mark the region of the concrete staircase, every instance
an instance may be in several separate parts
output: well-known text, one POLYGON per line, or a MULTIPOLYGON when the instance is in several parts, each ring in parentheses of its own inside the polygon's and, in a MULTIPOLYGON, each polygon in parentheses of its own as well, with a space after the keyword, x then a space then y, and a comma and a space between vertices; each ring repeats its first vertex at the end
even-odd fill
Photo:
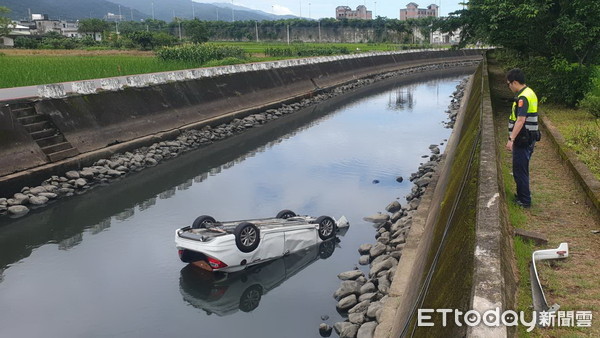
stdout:
POLYGON ((13 115, 23 126, 29 133, 46 155, 51 162, 57 161, 80 154, 79 151, 75 148, 66 140, 64 136, 52 121, 48 115, 41 114, 37 114, 35 107, 33 103, 19 103, 11 106, 11 111, 13 115))

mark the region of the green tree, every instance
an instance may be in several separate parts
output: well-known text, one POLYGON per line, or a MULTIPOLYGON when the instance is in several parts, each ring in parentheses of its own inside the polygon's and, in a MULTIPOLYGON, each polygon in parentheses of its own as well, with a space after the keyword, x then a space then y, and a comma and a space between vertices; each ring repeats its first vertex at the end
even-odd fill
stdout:
POLYGON ((208 41, 209 38, 208 34, 208 30, 205 24, 201 21, 197 19, 193 19, 195 20, 190 20, 183 22, 183 28, 184 26, 186 36, 194 43, 202 43, 208 41))
POLYGON ((175 37, 167 33, 161 32, 157 32, 153 33, 154 46, 156 47, 163 46, 171 46, 175 45, 178 41, 179 40, 175 37))
POLYGON ((101 33, 105 31, 110 30, 111 25, 107 22, 103 20, 95 18, 90 19, 84 19, 79 21, 79 25, 78 30, 81 33, 94 33, 94 35, 97 33, 101 33))
POLYGON ((128 33, 128 38, 132 40, 136 45, 140 46, 141 49, 146 50, 152 49, 154 46, 154 37, 152 33, 151 32, 143 31, 136 31, 138 32, 133 32, 129 34, 128 33))
POLYGON ((119 22, 119 32, 122 34, 127 35, 134 32, 141 31, 146 31, 146 26, 141 23, 142 22, 130 21, 122 21, 124 22, 119 22))
POLYGON ((439 24, 446 32, 461 28, 461 47, 468 43, 483 42, 506 48, 509 55, 514 56, 513 65, 523 68, 529 76, 529 83, 544 97, 552 101, 574 105, 581 99, 591 86, 591 67, 600 60, 600 2, 588 0, 469 0, 467 9, 455 12, 439 24))
POLYGON ((145 19, 142 25, 146 29, 154 32, 159 31, 164 32, 168 32, 169 25, 164 21, 163 20, 153 19, 145 19))
POLYGON ((600 2, 587 0, 470 0, 467 9, 452 13, 441 25, 446 32, 458 28, 462 29, 461 36, 462 44, 480 41, 508 48, 526 56, 562 57, 569 62, 574 62, 584 65, 594 63, 600 53, 600 2))
POLYGON ((10 13, 10 9, 6 7, 2 6, 0 6, 0 36, 4 36, 9 34, 12 28, 12 22, 10 18, 9 17, 5 17, 4 14, 6 14, 10 13))
POLYGON ((17 37, 14 42, 14 47, 16 48, 31 49, 38 49, 40 46, 40 41, 34 38, 18 37, 17 37))

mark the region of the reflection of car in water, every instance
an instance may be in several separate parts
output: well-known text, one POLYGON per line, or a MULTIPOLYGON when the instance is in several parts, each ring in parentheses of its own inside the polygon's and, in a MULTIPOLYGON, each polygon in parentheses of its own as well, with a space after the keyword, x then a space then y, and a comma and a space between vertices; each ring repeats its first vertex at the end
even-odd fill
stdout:
MULTIPOLYGON (((249 267, 243 271, 231 273, 215 272, 210 272, 191 264, 184 267, 180 273, 180 289, 183 299, 195 307, 202 309, 209 314, 214 313, 220 316, 225 316, 240 311, 249 312, 257 308, 262 297, 266 294, 303 269, 319 259, 326 259, 332 255, 339 240, 337 237, 304 248, 286 256, 260 264, 249 267)), ((339 234, 343 235, 348 228, 343 228, 339 234)))
POLYGON ((217 222, 213 217, 204 215, 197 218, 192 225, 178 229, 175 235, 175 242, 181 260, 186 263, 192 263, 201 268, 211 271, 233 272, 242 270, 254 265, 278 258, 334 237, 337 231, 348 226, 348 220, 343 216, 337 221, 328 216, 313 217, 309 216, 300 216, 289 210, 282 210, 275 217, 258 219, 217 222))

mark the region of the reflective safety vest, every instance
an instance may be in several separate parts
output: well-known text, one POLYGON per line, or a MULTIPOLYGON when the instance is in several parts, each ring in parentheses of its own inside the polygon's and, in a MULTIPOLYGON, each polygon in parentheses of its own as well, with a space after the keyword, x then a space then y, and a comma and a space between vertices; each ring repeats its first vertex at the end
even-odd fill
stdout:
POLYGON ((524 128, 529 131, 538 131, 538 100, 536 95, 533 90, 526 86, 518 96, 517 100, 513 102, 511 115, 509 119, 509 132, 512 132, 515 123, 517 119, 517 113, 516 115, 518 98, 521 97, 525 97, 528 102, 528 108, 524 128))

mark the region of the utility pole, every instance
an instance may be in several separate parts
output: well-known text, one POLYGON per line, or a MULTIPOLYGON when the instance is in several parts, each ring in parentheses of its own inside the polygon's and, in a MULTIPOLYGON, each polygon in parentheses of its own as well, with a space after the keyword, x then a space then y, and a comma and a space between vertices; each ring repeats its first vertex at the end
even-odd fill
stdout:
POLYGON ((257 25, 257 21, 255 21, 255 27, 256 37, 256 41, 259 42, 258 29, 257 25))
POLYGON ((231 0, 232 6, 232 22, 235 22, 235 17, 233 5, 233 0, 231 0))
POLYGON ((290 42, 290 27, 288 23, 287 28, 287 43, 289 46, 290 42))
POLYGON ((301 19, 302 15, 302 2, 303 1, 299 0, 299 16, 301 19))
POLYGON ((321 30, 320 19, 318 22, 318 30, 319 38, 319 42, 321 42, 321 30))
POLYGON ((195 7, 193 1, 192 4, 192 19, 195 19, 195 7))
POLYGON ((154 6, 154 2, 150 3, 152 4, 152 17, 153 21, 155 19, 154 6))
POLYGON ((308 16, 310 20, 311 17, 311 4, 309 1, 308 8, 308 16))
POLYGON ((123 21, 122 20, 121 5, 118 5, 119 9, 119 21, 123 21))

